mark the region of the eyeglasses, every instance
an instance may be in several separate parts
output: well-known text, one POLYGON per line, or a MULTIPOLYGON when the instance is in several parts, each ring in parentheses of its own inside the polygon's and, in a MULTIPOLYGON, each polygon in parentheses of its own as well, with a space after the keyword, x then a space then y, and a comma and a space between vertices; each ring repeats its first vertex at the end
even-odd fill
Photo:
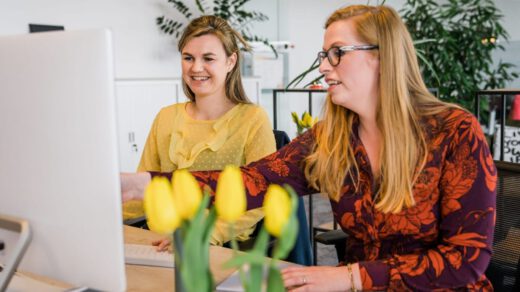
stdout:
POLYGON ((374 50, 380 48, 376 45, 346 45, 348 46, 336 47, 331 47, 326 51, 322 51, 318 52, 318 62, 320 66, 326 56, 331 66, 337 66, 340 62, 342 56, 347 52, 359 50, 374 50))

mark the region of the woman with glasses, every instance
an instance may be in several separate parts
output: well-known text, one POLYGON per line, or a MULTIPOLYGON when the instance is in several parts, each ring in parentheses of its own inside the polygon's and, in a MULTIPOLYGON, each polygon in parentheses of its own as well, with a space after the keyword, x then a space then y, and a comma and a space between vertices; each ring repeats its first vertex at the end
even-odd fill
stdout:
MULTIPOLYGON (((283 271, 283 279, 287 288, 291 291, 427 290, 489 290, 493 288, 484 273, 490 259, 495 216, 496 170, 485 139, 478 122, 470 113, 454 105, 442 102, 429 93, 421 77, 415 50, 406 27, 395 10, 386 6, 355 5, 337 10, 327 19, 322 53, 318 54, 320 70, 329 86, 324 119, 313 128, 276 153, 242 168, 246 188, 260 194, 248 197, 248 208, 260 206, 269 183, 290 184, 301 196, 319 191, 329 196, 335 219, 349 236, 345 256, 339 267, 324 267, 288 268, 283 271)), ((127 189, 141 188, 138 179, 149 180, 150 174, 139 174, 125 182, 127 189)), ((214 187, 214 172, 195 172, 196 179, 214 187)))

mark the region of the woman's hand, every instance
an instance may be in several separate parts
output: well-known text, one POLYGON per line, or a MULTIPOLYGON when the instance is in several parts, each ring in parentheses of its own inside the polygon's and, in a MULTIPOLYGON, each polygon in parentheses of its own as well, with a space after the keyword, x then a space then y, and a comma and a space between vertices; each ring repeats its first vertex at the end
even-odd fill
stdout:
POLYGON ((120 173, 121 185, 122 201, 125 202, 132 200, 142 200, 144 196, 144 191, 146 187, 151 181, 151 177, 150 173, 146 172, 142 172, 138 173, 120 173))
POLYGON ((171 247, 171 240, 167 238, 163 238, 165 239, 157 240, 153 241, 152 244, 153 246, 157 246, 156 250, 159 251, 167 251, 172 252, 171 247))
POLYGON ((314 267, 292 267, 283 269, 281 273, 284 284, 288 291, 292 292, 309 291, 347 291, 351 289, 351 284, 347 267, 338 267, 316 266, 314 267))

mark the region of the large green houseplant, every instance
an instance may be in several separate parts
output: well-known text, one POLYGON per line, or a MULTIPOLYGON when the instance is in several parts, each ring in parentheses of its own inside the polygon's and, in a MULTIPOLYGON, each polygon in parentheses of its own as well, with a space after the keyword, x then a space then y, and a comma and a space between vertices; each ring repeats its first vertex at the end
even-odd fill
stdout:
MULTIPOLYGON (((493 61, 492 54, 494 50, 504 50, 503 43, 507 41, 508 35, 501 23, 502 16, 492 0, 450 0, 441 5, 432 0, 407 0, 400 12, 414 40, 420 64, 426 85, 431 88, 436 88, 441 99, 459 104, 472 111, 475 92, 479 89, 490 89, 503 87, 519 75, 512 70, 514 65, 499 61, 496 65, 493 61)), ((297 76, 288 86, 296 86, 308 74, 315 71, 317 67, 316 59, 309 69, 297 76)), ((322 77, 318 76, 314 81, 322 77)))
POLYGON ((500 61, 493 63, 492 54, 494 50, 504 50, 503 43, 507 41, 508 35, 501 23, 503 16, 497 8, 493 0, 449 0, 441 5, 432 0, 406 0, 401 13, 411 34, 414 39, 435 39, 435 42, 426 42, 420 46, 426 59, 431 66, 424 66, 424 62, 421 62, 424 80, 427 85, 438 89, 439 97, 448 101, 458 103, 468 109, 473 110, 475 92, 480 89, 486 89, 503 88, 510 81, 519 76, 513 69, 514 65, 500 61))
POLYGON ((266 15, 260 12, 247 10, 243 6, 251 0, 193 0, 189 1, 177 0, 167 0, 171 5, 173 9, 177 12, 178 16, 174 18, 170 18, 163 15, 156 18, 156 22, 162 32, 172 35, 178 40, 188 22, 201 15, 216 15, 228 21, 232 27, 242 34, 245 40, 252 42, 261 42, 270 47, 277 56, 277 53, 274 47, 270 44, 268 39, 254 34, 252 26, 255 22, 263 22, 269 19, 266 15), (195 5, 196 9, 195 16, 190 7, 194 5, 187 4, 187 2, 195 5))

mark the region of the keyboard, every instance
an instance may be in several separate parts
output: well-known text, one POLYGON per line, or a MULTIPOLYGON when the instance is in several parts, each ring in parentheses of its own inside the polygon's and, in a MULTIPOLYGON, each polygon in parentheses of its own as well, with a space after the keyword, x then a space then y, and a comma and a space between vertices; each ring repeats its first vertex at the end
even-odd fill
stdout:
POLYGON ((125 244, 125 263, 127 264, 142 265, 172 268, 174 267, 174 255, 171 253, 166 251, 164 252, 160 252, 156 251, 156 247, 151 245, 129 244, 125 244))

